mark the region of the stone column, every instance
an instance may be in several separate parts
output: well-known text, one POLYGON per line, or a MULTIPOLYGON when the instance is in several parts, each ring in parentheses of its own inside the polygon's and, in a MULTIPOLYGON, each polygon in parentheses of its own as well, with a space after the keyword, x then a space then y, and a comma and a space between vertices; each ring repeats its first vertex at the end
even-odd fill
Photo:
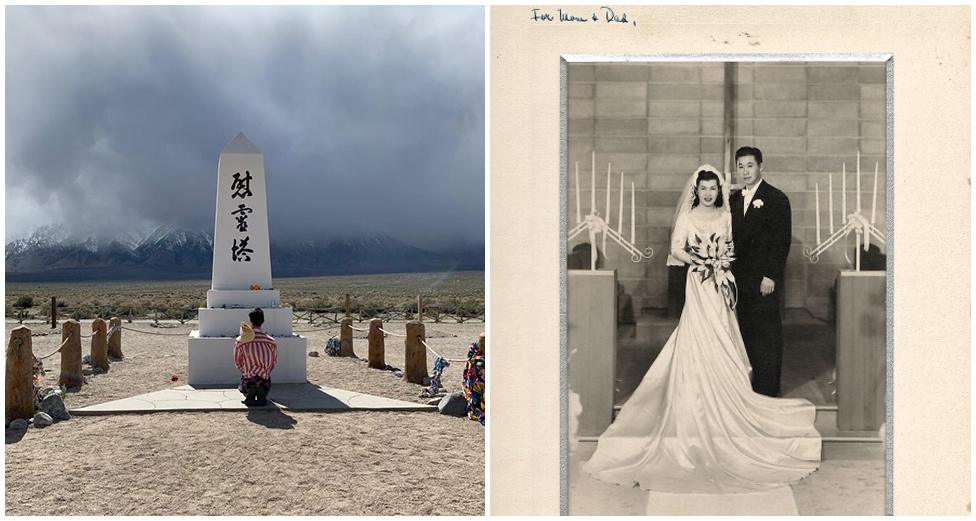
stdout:
POLYGON ((384 369, 386 367, 385 360, 385 345, 384 334, 381 330, 383 323, 381 318, 372 318, 369 322, 368 345, 368 366, 372 368, 384 369))
POLYGON ((122 351, 122 321, 117 317, 111 317, 109 324, 110 328, 114 328, 115 330, 113 334, 108 339, 108 356, 112 358, 119 359, 124 358, 122 351))
POLYGON ((67 387, 77 387, 85 383, 82 373, 81 336, 79 322, 73 319, 69 319, 62 324, 62 332, 61 343, 67 341, 61 349, 61 373, 59 379, 59 385, 63 385, 67 387))
POLYGON ((92 361, 92 366, 107 371, 109 367, 107 340, 107 333, 106 322, 100 318, 96 318, 92 323, 91 357, 92 361))
POLYGON ((404 381, 424 385, 424 379, 428 377, 427 366, 427 350, 421 342, 421 339, 425 338, 425 327, 423 323, 417 320, 406 322, 405 354, 404 381))
POLYGON ((354 357, 355 355, 353 345, 353 332, 352 328, 353 318, 346 316, 340 322, 340 356, 354 357))
POLYGON ((5 417, 9 420, 21 418, 30 419, 34 413, 34 397, 32 379, 32 369, 33 363, 31 329, 22 326, 11 329, 10 338, 6 352, 5 409, 5 417))

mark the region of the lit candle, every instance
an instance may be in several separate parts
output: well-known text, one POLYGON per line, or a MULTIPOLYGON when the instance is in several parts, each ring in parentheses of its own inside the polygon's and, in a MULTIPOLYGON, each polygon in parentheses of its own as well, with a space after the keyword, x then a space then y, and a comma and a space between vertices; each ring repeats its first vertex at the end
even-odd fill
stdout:
POLYGON ((829 197, 828 199, 829 229, 831 236, 834 232, 833 196, 832 179, 832 173, 828 173, 828 186, 829 197))
POLYGON ((634 182, 631 182, 631 225, 630 242, 632 245, 635 244, 635 195, 634 182))
POLYGON ((859 215, 861 212, 861 179, 860 162, 859 149, 857 152, 857 159, 856 172, 857 176, 856 181, 856 191, 857 197, 856 210, 859 215))
POLYGON ((622 237, 623 204, 624 200, 624 174, 625 173, 621 172, 620 181, 619 203, 618 216, 618 229, 617 231, 622 237))
POLYGON ((821 243, 821 222, 819 202, 819 183, 815 183, 815 192, 816 214, 816 240, 818 247, 821 243))
POLYGON ((578 160, 575 164, 575 171, 576 193, 576 206, 577 224, 581 223, 582 219, 581 219, 580 196, 580 184, 579 177, 578 160))
POLYGON ((847 220, 846 207, 846 163, 843 163, 842 166, 842 209, 842 221, 846 224, 847 220))
POLYGON ((873 192, 872 201, 871 222, 872 226, 876 221, 876 209, 878 186, 878 162, 876 162, 874 177, 873 192))
POLYGON ((593 151, 592 154, 591 179, 591 214, 595 214, 595 151, 593 151))

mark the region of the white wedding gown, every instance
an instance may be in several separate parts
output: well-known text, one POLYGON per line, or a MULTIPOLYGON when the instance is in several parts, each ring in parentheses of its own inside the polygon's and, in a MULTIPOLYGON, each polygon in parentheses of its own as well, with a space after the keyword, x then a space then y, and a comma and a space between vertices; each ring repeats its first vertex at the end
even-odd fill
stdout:
MULTIPOLYGON (((818 468, 821 454, 821 437, 814 427, 815 407, 807 400, 772 398, 753 392, 750 382, 750 367, 735 315, 711 279, 702 283, 701 276, 689 269, 686 287, 686 301, 677 327, 611 426, 600 437, 596 451, 582 469, 602 481, 662 492, 712 494, 745 493, 760 491, 798 481, 818 468)), ((683 215, 675 224, 674 240, 681 241, 718 234, 722 239, 731 237, 731 216, 725 211, 709 222, 696 222, 692 214, 683 215)))

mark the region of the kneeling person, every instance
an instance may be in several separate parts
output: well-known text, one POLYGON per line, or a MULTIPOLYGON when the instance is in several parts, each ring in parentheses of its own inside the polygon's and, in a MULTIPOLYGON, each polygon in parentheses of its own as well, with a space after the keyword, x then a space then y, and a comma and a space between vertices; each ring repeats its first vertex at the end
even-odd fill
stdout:
POLYGON ((234 349, 234 361, 236 366, 242 374, 239 390, 245 396, 244 405, 267 405, 266 398, 271 386, 270 374, 276 363, 277 346, 275 340, 261 329, 264 321, 263 311, 259 308, 255 308, 249 313, 250 325, 246 322, 241 322, 241 334, 237 337, 234 349))

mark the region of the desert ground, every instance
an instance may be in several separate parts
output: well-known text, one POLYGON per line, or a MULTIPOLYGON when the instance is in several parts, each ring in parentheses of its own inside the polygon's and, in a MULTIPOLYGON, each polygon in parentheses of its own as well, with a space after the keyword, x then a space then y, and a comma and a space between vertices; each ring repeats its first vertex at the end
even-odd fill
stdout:
MULTIPOLYGON (((49 427, 6 432, 6 515, 484 515, 484 428, 476 421, 426 412, 293 412, 271 408, 265 410, 77 416, 49 427)), ((185 385, 187 369, 187 335, 197 324, 161 320, 157 328, 148 320, 136 320, 123 326, 152 334, 123 330, 123 361, 113 361, 107 374, 87 374, 88 383, 64 398, 70 409, 185 385)), ((365 360, 325 356, 325 341, 339 330, 315 330, 326 326, 295 323, 295 330, 308 338, 308 350, 322 355, 308 358, 308 379, 311 383, 419 403, 422 386, 406 383, 389 371, 368 368, 365 360)), ((425 323, 429 346, 445 358, 462 359, 485 326, 482 322, 425 323)), ((60 333, 37 320, 24 322, 31 329, 34 355, 48 355, 61 344, 60 333)), ((403 339, 391 336, 386 339, 386 363, 392 366, 403 367, 403 339)), ((461 390, 463 363, 452 363, 442 377, 448 391, 461 390)), ((45 359, 44 385, 56 386, 61 355, 45 359)), ((354 346, 357 356, 366 357, 365 332, 355 331, 354 346)), ((404 321, 384 322, 384 330, 403 333, 404 321)), ((82 334, 90 334, 90 320, 82 320, 82 334)), ((82 342, 83 355, 90 352, 90 339, 82 342)), ((18 326, 16 321, 6 320, 6 331, 18 326)), ((428 371, 433 368, 434 355, 428 355, 428 371)))

